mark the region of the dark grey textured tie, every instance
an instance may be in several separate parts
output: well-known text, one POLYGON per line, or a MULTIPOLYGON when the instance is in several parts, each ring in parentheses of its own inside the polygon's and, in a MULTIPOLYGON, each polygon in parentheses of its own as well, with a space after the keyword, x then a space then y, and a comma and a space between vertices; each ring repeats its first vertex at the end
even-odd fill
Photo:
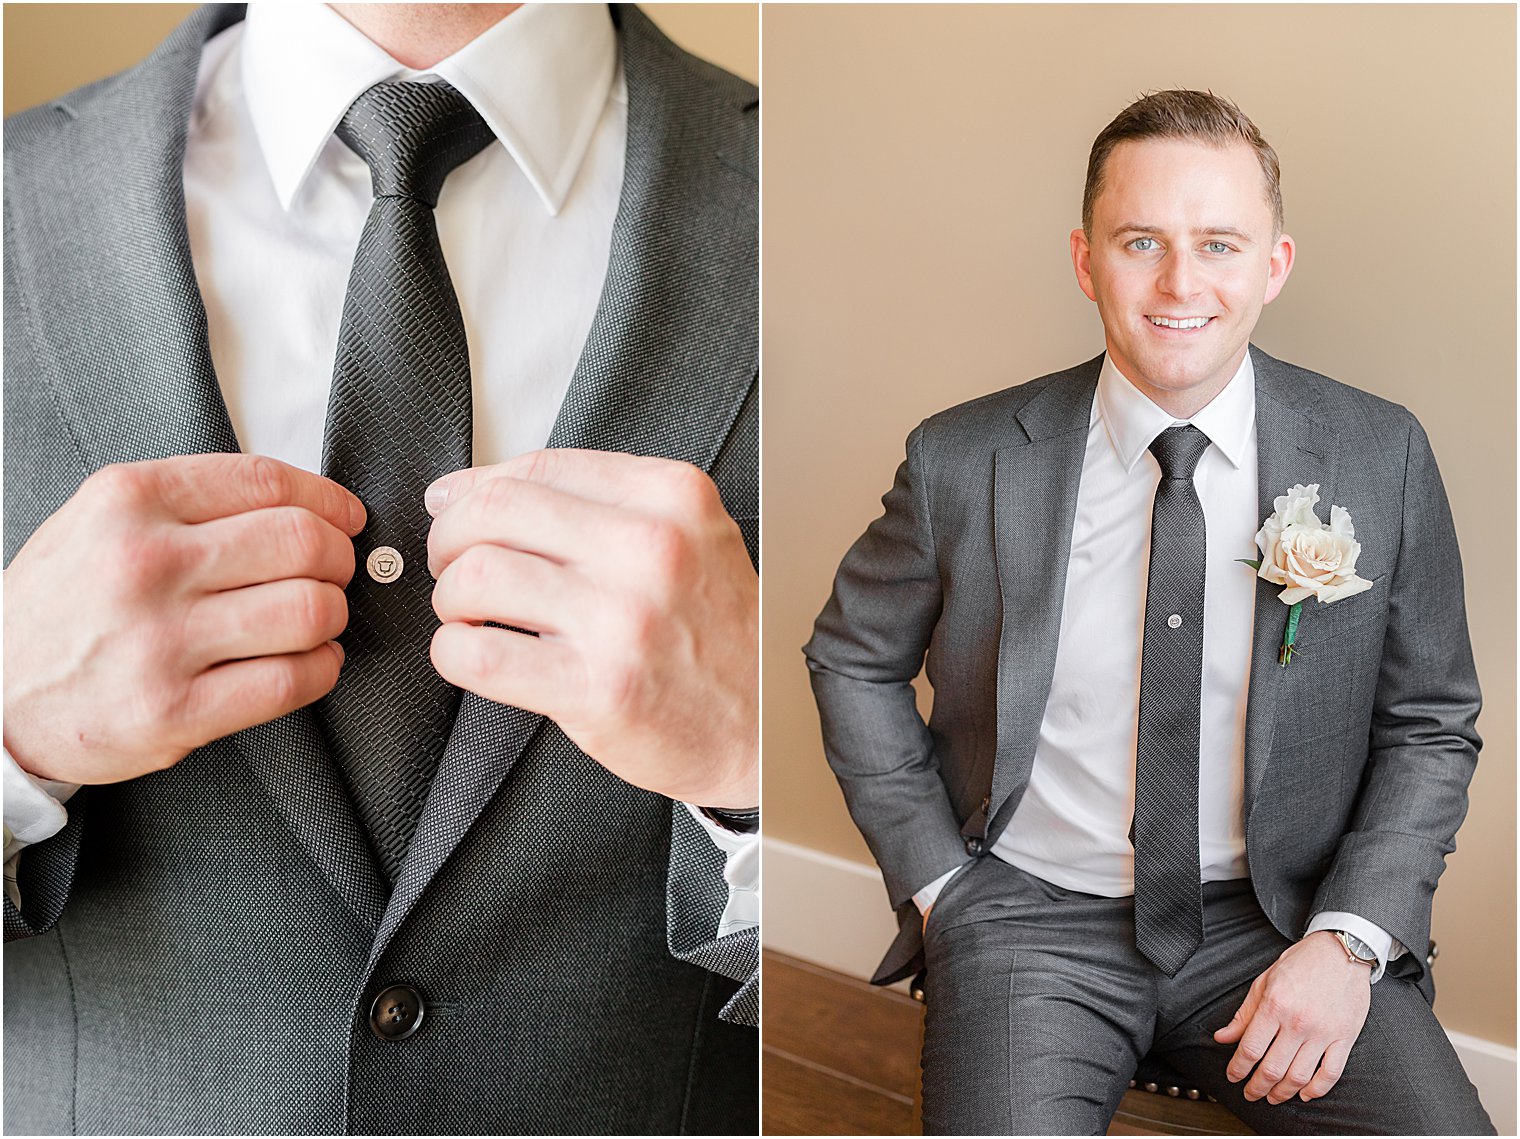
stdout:
POLYGON ((1144 623, 1139 704, 1134 827, 1136 945, 1166 975, 1176 975, 1201 943, 1203 932, 1200 874, 1198 792, 1206 543, 1204 514, 1192 480, 1195 467, 1211 441, 1202 432, 1190 425, 1166 429, 1150 446, 1163 472, 1154 500, 1144 623))
POLYGON ((343 641, 347 658, 337 689, 319 704, 319 716, 385 873, 395 880, 457 711, 460 693, 437 674, 429 659, 430 640, 438 623, 429 603, 433 583, 426 566, 427 515, 422 496, 431 480, 471 463, 472 406, 468 352, 462 319, 439 243, 433 210, 447 174, 490 142, 492 133, 464 97, 444 83, 387 82, 371 87, 354 102, 337 129, 338 137, 369 164, 375 198, 356 251, 342 316, 324 439, 322 473, 352 490, 368 508, 367 528, 356 539, 356 572, 347 591, 350 615, 343 641))

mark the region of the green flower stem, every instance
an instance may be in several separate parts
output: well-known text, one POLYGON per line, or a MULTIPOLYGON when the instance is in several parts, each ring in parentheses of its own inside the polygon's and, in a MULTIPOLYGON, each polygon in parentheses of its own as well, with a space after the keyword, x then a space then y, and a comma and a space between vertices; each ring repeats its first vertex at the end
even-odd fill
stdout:
POLYGON ((1279 656, 1280 666, 1285 667, 1290 663, 1295 651, 1295 639, 1303 603, 1303 601, 1292 604, 1289 611, 1281 650, 1279 656))

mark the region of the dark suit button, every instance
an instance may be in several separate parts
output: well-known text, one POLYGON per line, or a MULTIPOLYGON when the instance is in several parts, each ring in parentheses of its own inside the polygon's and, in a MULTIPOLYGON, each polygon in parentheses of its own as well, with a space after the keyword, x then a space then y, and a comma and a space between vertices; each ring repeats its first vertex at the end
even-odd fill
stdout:
POLYGON ((975 837, 968 837, 965 842, 965 848, 968 854, 973 857, 980 857, 983 847, 982 840, 975 837))
POLYGON ((404 1039, 415 1033, 423 1020, 424 1008, 420 994, 410 985, 394 985, 383 990, 375 999, 371 1006, 369 1021, 372 1032, 382 1040, 395 1041, 404 1039))

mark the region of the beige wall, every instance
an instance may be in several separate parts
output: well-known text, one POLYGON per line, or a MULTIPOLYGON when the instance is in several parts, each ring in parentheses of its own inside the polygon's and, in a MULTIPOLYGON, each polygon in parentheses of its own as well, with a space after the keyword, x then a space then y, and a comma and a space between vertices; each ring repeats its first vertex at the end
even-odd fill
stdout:
POLYGON ((763 14, 767 111, 764 148, 764 660, 766 826, 771 835, 850 859, 870 861, 825 764, 800 651, 844 549, 879 511, 909 429, 934 410, 1082 360, 1102 350, 1100 323, 1071 276, 1067 234, 1078 221, 1087 148, 1106 121, 1143 90, 1175 85, 1209 88, 1237 99, 1281 154, 1288 231, 1298 240, 1298 263, 1283 296, 1265 311, 1255 339, 1267 351, 1405 404, 1426 424, 1447 482, 1465 557, 1471 630, 1488 704, 1479 726, 1486 740, 1470 813, 1436 902, 1441 1017, 1446 1027, 1513 1044, 1515 897, 1515 11, 1497 6, 1040 6, 767 6, 763 14))
MULTIPOLYGON (((196 6, 187 4, 4 4, 4 112, 7 116, 132 65, 151 51, 164 36, 196 6)), ((676 43, 753 81, 758 77, 758 10, 755 4, 646 4, 643 9, 676 43)))
POLYGON ((669 36, 683 47, 753 82, 759 82, 759 6, 755 4, 702 4, 658 3, 641 5, 642 10, 669 36))

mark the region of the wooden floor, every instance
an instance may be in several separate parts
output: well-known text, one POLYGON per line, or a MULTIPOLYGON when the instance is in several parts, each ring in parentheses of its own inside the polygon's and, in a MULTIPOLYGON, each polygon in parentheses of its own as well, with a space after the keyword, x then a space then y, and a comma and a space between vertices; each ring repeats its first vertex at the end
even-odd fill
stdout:
MULTIPOLYGON (((764 953, 762 1039, 763 1134, 769 1135, 920 1135, 916 1106, 919 1076, 918 1056, 922 1027, 922 1006, 899 992, 878 987, 771 951, 764 953)), ((1108 1133, 1112 1135, 1211 1134, 1214 1126, 1240 1127, 1221 1107, 1130 1091, 1108 1133)))
POLYGON ((763 1132, 768 1135, 918 1135, 915 1113, 922 1006, 899 992, 876 987, 767 950, 764 956, 762 1038, 763 1132))

